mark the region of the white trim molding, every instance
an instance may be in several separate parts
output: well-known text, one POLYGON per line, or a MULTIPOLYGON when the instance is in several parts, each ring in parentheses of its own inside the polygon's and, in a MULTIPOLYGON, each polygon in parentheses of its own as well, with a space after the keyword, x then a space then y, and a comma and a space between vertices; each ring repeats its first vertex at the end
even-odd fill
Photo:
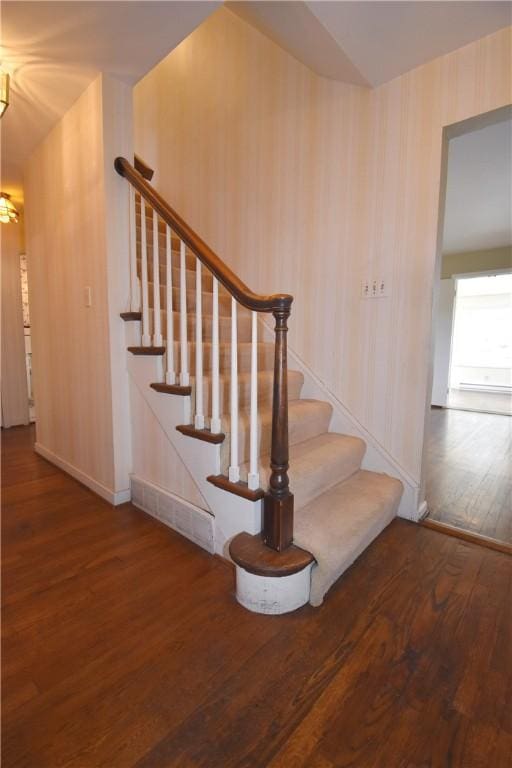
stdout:
POLYGON ((418 520, 420 521, 426 518, 429 512, 429 511, 426 499, 419 504, 418 509, 418 520))
POLYGON ((75 466, 63 459, 40 443, 36 442, 34 446, 34 451, 51 463, 55 465, 91 490, 105 500, 115 506, 131 501, 131 492, 130 488, 125 489, 115 492, 97 481, 75 466))

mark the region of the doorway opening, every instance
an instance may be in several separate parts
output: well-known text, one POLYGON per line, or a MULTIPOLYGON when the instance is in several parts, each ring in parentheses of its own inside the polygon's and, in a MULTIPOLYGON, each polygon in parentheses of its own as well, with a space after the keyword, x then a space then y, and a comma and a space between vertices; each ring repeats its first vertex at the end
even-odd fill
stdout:
POLYGON ((453 319, 453 326, 446 407, 492 413, 512 414, 512 272, 456 276, 453 319))
POLYGON ((24 252, 20 257, 21 300, 22 301, 24 338, 25 360, 25 369, 26 373, 30 424, 35 422, 35 406, 32 377, 32 358, 31 329, 29 303, 28 280, 27 257, 24 252))
POLYGON ((512 466, 512 111, 508 108, 458 124, 446 132, 446 187, 437 280, 435 288, 433 381, 430 413, 428 414, 424 458, 427 523, 463 535, 502 543, 512 551, 512 479, 510 470, 512 466))

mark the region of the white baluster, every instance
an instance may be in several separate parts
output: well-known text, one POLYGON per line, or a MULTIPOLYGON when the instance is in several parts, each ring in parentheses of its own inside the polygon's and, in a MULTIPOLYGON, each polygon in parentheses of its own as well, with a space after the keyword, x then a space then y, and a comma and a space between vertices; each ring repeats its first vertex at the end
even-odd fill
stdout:
POLYGON ((174 364, 174 338, 173 315, 173 295, 172 272, 172 252, 171 229, 167 224, 166 229, 166 328, 167 348, 166 363, 167 367, 166 376, 166 383, 173 386, 176 382, 176 378, 174 364))
POLYGON ((160 275, 159 247, 158 216, 155 210, 153 210, 153 304, 154 316, 153 331, 153 346, 162 346, 163 341, 161 332, 160 275))
POLYGON ((211 356, 212 394, 211 421, 210 428, 211 432, 217 434, 221 432, 220 408, 219 395, 219 321, 218 298, 218 281, 214 276, 213 280, 212 315, 212 349, 211 356))
POLYGON ((130 310, 133 312, 140 312, 140 286, 137 273, 137 256, 136 231, 135 188, 130 185, 129 196, 129 215, 130 237, 130 310))
POLYGON ((196 323, 195 344, 196 348, 195 365, 195 405, 196 411, 194 423, 196 429, 204 429, 205 423, 204 414, 203 391, 203 351, 202 328, 202 293, 201 264, 200 260, 196 258, 196 323))
POLYGON ((239 481, 240 477, 240 473, 238 461, 238 372, 237 339, 237 307, 236 300, 232 297, 231 328, 231 360, 230 423, 230 464, 228 472, 229 481, 235 483, 239 481))
POLYGON ((188 368, 188 350, 187 327, 187 296, 186 273, 186 254, 185 243, 181 241, 180 244, 180 350, 181 354, 180 375, 180 386, 189 386, 190 382, 190 378, 188 368))
POLYGON ((146 215, 145 200, 141 197, 141 212, 140 216, 141 224, 141 268, 142 290, 142 346, 151 346, 151 337, 149 323, 148 277, 147 250, 146 221, 146 215))
POLYGON ((253 310, 252 315, 251 361, 250 411, 250 466, 248 476, 248 486, 250 490, 255 490, 259 488, 258 454, 258 371, 257 353, 258 351, 257 344, 257 313, 253 310))

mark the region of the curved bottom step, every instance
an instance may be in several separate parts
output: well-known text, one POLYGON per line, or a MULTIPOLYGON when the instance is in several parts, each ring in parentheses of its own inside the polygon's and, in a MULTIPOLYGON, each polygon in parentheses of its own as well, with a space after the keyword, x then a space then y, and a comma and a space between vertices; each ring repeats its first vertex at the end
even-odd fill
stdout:
POLYGON ((310 552, 304 550, 293 544, 281 552, 272 549, 264 544, 260 534, 252 535, 246 532, 240 532, 231 542, 229 549, 230 554, 234 562, 248 572, 255 575, 279 578, 297 573, 312 563, 314 559, 310 552))
POLYGON ((312 564, 308 564, 303 570, 290 575, 278 578, 255 575, 236 565, 236 593, 237 601, 245 608, 255 613, 277 615, 293 612, 305 605, 309 600, 312 564))
POLYGON ((403 489, 401 481, 387 475, 361 470, 324 493, 295 513, 294 532, 294 544, 310 552, 318 564, 312 568, 310 602, 314 606, 321 605, 326 593, 342 574, 384 529, 396 515, 403 489))
POLYGON ((250 611, 265 614, 281 614, 293 611, 307 603, 310 593, 311 570, 314 560, 310 553, 294 545, 281 552, 271 549, 264 544, 260 534, 254 535, 243 532, 234 537, 229 548, 230 554, 236 566, 236 589, 237 601, 250 611))

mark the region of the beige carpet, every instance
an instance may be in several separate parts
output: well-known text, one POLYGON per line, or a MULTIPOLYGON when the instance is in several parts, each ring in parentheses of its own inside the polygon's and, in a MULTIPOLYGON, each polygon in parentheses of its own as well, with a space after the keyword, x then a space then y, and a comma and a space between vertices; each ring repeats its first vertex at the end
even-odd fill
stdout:
POLYGON ((318 497, 296 513, 294 542, 314 555, 317 562, 312 571, 310 602, 314 607, 321 604, 327 591, 342 574, 395 517, 403 488, 400 481, 383 474, 359 470, 349 478, 318 497))

